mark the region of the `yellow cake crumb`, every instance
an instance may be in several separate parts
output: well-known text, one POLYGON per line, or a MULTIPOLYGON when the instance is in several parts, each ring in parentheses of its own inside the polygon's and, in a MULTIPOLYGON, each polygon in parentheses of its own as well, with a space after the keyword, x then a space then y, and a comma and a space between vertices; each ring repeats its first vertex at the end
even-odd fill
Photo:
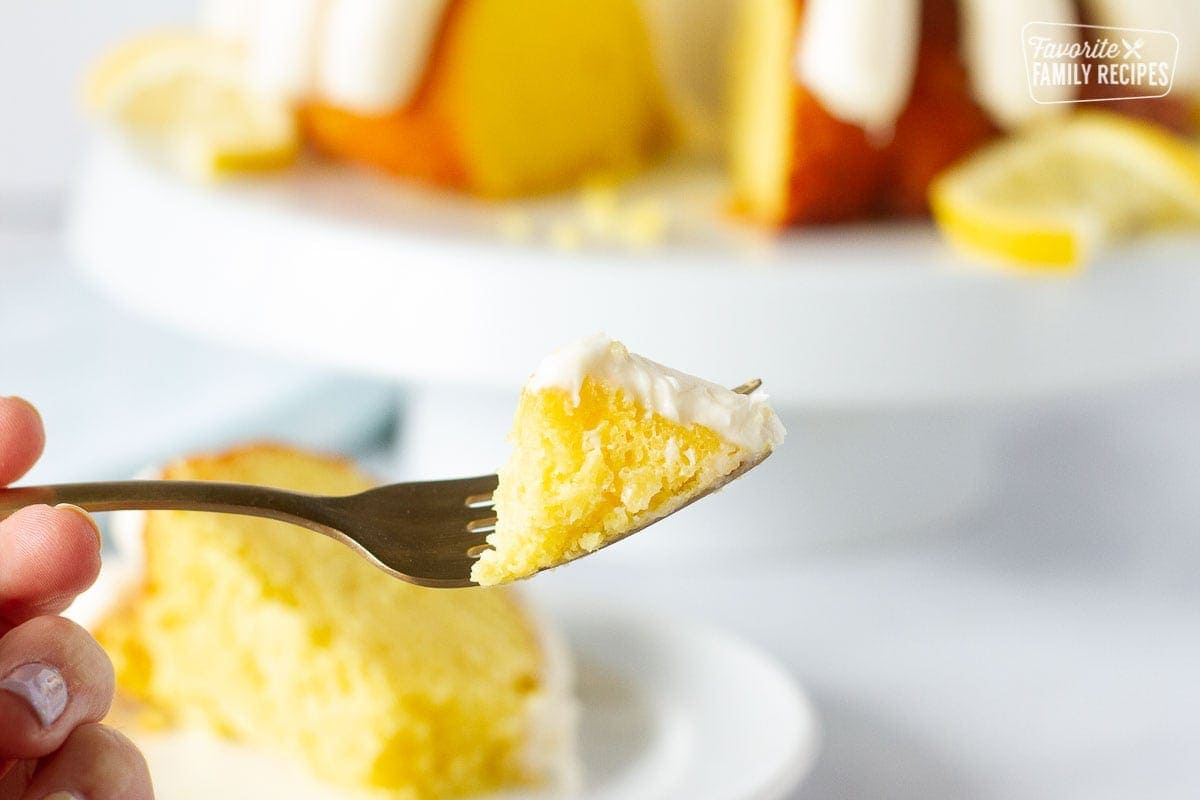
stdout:
POLYGON ((500 217, 497 224, 497 228, 501 236, 507 241, 515 243, 527 243, 533 238, 534 232, 533 220, 527 212, 521 211, 506 211, 500 217))
POLYGON ((713 430, 697 424, 684 426, 638 406, 625 392, 589 378, 584 380, 577 400, 559 387, 522 393, 510 439, 515 447, 511 459, 501 470, 495 501, 498 524, 487 541, 495 548, 481 555, 472 572, 472 579, 484 586, 521 578, 584 555, 621 536, 643 521, 667 514, 737 468, 743 456, 738 447, 721 439, 713 430))
POLYGON ((563 251, 574 251, 580 249, 584 242, 584 233, 581 226, 569 221, 558 221, 551 226, 548 233, 548 240, 554 248, 563 251))
POLYGON ((620 196, 617 183, 610 179, 608 180, 594 180, 589 182, 581 189, 579 198, 584 224, 589 234, 595 237, 608 237, 615 226, 618 214, 620 196))
MULTIPOLYGON (((526 749, 541 732, 533 730, 533 706, 544 699, 544 655, 530 618, 505 590, 428 590, 393 579, 340 543, 292 526, 264 520, 189 512, 149 512, 145 523, 146 567, 144 587, 98 625, 96 636, 112 657, 121 693, 141 702, 167 725, 198 727, 301 759, 323 780, 390 798, 441 798, 538 783, 543 777, 530 766, 526 749)), ((269 445, 178 462, 166 471, 165 478, 236 481, 327 494, 346 494, 368 489, 373 483, 347 463, 269 445)))
POLYGON ((668 226, 668 215, 666 205, 659 199, 644 199, 630 205, 622 217, 618 229, 619 238, 628 245, 637 248, 647 247, 662 243, 666 238, 668 226))

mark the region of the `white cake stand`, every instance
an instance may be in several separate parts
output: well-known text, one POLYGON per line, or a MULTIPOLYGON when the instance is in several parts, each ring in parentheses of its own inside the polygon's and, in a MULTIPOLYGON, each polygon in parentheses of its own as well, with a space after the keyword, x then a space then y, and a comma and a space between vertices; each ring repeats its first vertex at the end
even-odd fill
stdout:
POLYGON ((928 225, 868 226, 797 232, 774 240, 720 220, 720 184, 712 171, 675 169, 652 175, 623 191, 628 200, 659 198, 672 212, 666 238, 650 248, 631 248, 603 238, 570 251, 550 245, 547 230, 580 225, 587 215, 579 196, 499 206, 453 197, 335 167, 307 165, 277 177, 214 187, 188 185, 114 143, 101 143, 86 163, 69 215, 69 241, 81 267, 120 302, 159 321, 217 339, 394 377, 410 386, 400 472, 428 477, 491 470, 504 458, 503 440, 519 384, 549 348, 601 329, 651 357, 732 385, 761 376, 790 429, 791 439, 754 477, 620 549, 629 555, 651 550, 758 553, 809 541, 919 526, 987 497, 996 463, 997 404, 1171 374, 1200 364, 1200 238, 1163 236, 1115 251, 1072 279, 1024 275, 975 264, 948 250, 928 225), (532 241, 513 242, 516 227, 533 229, 532 241))

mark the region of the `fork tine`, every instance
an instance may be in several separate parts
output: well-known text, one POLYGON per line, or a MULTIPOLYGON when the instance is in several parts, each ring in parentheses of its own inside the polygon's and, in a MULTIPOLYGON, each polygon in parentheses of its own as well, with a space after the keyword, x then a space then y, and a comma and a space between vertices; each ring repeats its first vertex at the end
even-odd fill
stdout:
MULTIPOLYGON (((497 527, 494 496, 498 480, 496 474, 471 478, 389 485, 346 498, 324 498, 333 514, 326 527, 339 531, 359 549, 397 576, 424 586, 461 587, 474 585, 468 577, 475 559, 492 547, 485 540, 497 527)), ((732 390, 748 396, 761 386, 761 380, 753 379, 732 390)))
POLYGON ((475 533, 489 533, 495 530, 497 522, 497 517, 494 515, 491 516, 472 520, 467 523, 466 528, 468 532, 475 533))

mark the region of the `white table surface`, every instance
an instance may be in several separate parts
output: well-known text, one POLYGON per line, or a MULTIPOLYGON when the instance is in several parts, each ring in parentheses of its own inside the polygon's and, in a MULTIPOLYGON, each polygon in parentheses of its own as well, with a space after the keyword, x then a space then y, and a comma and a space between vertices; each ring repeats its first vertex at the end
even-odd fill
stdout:
MULTIPOLYGON (((637 567, 601 556, 540 578, 529 586, 545 602, 586 595, 718 623, 774 653, 810 690, 825 725, 826 743, 815 772, 796 798, 998 798, 1025 799, 1188 798, 1200 796, 1200 468, 1200 381, 1183 381, 1055 402, 1022 413, 1007 437, 1001 497, 983 512, 907 539, 808 550, 763 566, 731 565, 683 572, 667 562, 637 567)), ((149 327, 109 309, 65 269, 50 227, 21 234, 0 231, 0 393, 36 386, 49 410, 51 447, 37 477, 48 480, 125 469, 153 429, 156 449, 194 446, 201 421, 204 435, 220 439, 273 426, 280 434, 310 432, 312 415, 279 413, 323 378, 302 367, 216 350, 149 327), (171 363, 197 366, 172 372, 177 392, 186 392, 189 380, 206 388, 199 416, 181 415, 175 428, 134 422, 162 418, 161 408, 142 408, 129 386, 171 363), (229 364, 222 386, 213 386, 213 364, 229 364), (73 397, 62 375, 86 375, 73 397), (151 345, 152 358, 128 361, 129 352, 151 345), (120 368, 96 369, 97 360, 120 368)), ((330 438, 361 436, 362 427, 328 420, 330 438)), ((173 395, 159 388, 159 403, 173 395)))

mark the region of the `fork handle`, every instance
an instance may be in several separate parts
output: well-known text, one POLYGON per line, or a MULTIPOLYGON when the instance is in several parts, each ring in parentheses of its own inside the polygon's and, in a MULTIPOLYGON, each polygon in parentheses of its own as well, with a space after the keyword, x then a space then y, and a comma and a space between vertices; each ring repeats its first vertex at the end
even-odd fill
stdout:
POLYGON ((188 510, 256 516, 292 523, 328 534, 328 527, 315 521, 323 516, 324 507, 317 496, 258 486, 204 481, 136 480, 126 481, 70 483, 0 489, 0 520, 22 508, 37 504, 56 505, 66 503, 78 506, 90 512, 125 510, 188 510))

